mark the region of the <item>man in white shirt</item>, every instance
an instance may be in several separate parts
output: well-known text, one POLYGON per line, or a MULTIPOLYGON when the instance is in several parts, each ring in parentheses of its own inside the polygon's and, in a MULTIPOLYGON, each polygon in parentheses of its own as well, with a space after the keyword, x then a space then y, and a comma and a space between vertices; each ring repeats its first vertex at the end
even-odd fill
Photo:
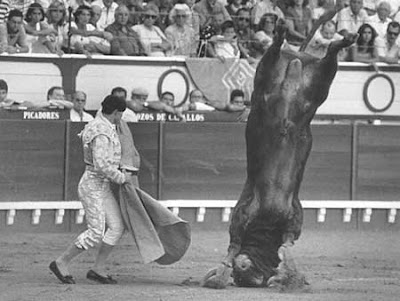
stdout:
POLYGON ((400 32, 400 24, 394 20, 393 22, 389 23, 385 37, 378 37, 376 41, 377 43, 377 48, 378 54, 380 61, 390 64, 395 64, 399 63, 400 55, 400 46, 395 42, 399 36, 400 32))
POLYGON ((337 32, 341 34, 352 33, 352 34, 356 33, 361 25, 367 22, 368 16, 367 12, 363 8, 363 0, 350 0, 350 6, 345 8, 340 11, 337 16, 337 32))
POLYGON ((84 111, 87 98, 86 93, 85 93, 81 91, 76 91, 73 95, 73 107, 70 112, 70 120, 73 122, 88 122, 94 119, 93 116, 84 111))
POLYGON ((388 25, 391 21, 389 17, 391 11, 391 7, 389 3, 387 1, 384 1, 380 2, 377 8, 377 13, 369 17, 367 22, 374 28, 377 33, 378 36, 383 37, 386 33, 388 25))
POLYGON ((107 26, 112 24, 114 22, 115 18, 114 16, 116 8, 119 7, 117 3, 113 2, 113 0, 97 0, 94 2, 92 2, 92 6, 99 6, 101 9, 101 14, 100 18, 97 22, 97 29, 103 31, 107 26))

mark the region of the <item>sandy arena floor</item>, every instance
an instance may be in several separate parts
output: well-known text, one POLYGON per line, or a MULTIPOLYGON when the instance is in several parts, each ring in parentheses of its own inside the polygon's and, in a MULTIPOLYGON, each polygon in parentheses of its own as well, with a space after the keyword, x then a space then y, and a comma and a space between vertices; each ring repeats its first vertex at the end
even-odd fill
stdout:
POLYGON ((36 234, 20 233, 16 234, 2 233, 0 237, 0 301, 17 300, 103 300, 167 301, 194 300, 238 301, 243 300, 306 300, 325 301, 338 300, 343 301, 400 300, 400 232, 348 232, 306 231, 300 239, 294 249, 299 269, 305 273, 310 285, 303 291, 282 293, 272 289, 239 288, 231 285, 226 290, 215 290, 199 287, 198 282, 205 273, 219 262, 225 253, 228 242, 228 235, 227 231, 207 232, 198 230, 193 232, 191 248, 180 262, 170 266, 161 266, 154 264, 145 265, 141 264, 136 250, 133 246, 131 237, 126 234, 110 258, 110 273, 119 281, 117 285, 97 285, 86 279, 85 276, 93 261, 94 252, 83 254, 75 260, 71 267, 71 271, 77 281, 77 285, 63 285, 48 271, 48 265, 77 234, 36 234))

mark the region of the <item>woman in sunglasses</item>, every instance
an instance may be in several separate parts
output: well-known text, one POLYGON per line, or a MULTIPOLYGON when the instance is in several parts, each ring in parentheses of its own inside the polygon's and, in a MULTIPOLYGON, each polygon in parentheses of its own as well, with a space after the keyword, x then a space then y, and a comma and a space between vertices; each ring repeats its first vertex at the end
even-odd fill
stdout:
POLYGON ((255 35, 254 46, 256 53, 256 59, 261 59, 266 50, 270 47, 273 41, 277 19, 277 15, 271 13, 267 13, 262 16, 258 25, 258 30, 255 35))
POLYGON ((145 51, 148 56, 158 56, 163 57, 167 56, 168 52, 171 48, 171 46, 162 30, 154 24, 157 19, 159 15, 159 9, 154 5, 151 4, 147 5, 142 13, 142 24, 135 25, 131 28, 139 35, 141 43, 144 47, 145 51))

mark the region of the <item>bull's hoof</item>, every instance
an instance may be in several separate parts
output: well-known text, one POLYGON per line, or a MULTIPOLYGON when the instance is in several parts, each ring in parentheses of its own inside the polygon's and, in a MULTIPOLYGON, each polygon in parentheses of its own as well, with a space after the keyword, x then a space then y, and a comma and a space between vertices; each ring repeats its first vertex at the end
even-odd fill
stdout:
POLYGON ((270 278, 267 283, 267 286, 271 288, 277 288, 281 291, 287 291, 300 290, 304 288, 305 286, 309 284, 306 280, 305 276, 302 274, 296 271, 297 272, 290 271, 290 272, 283 274, 277 275, 270 278))
POLYGON ((214 269, 213 269, 207 273, 204 277, 201 282, 201 286, 216 289, 224 289, 228 285, 232 272, 232 268, 223 265, 219 267, 214 269))

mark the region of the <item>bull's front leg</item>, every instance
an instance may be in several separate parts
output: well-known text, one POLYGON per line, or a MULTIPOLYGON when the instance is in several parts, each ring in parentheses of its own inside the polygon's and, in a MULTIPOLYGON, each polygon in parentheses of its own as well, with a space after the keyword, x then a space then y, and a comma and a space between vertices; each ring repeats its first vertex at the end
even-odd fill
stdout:
POLYGON ((201 285, 207 287, 219 289, 222 289, 226 287, 232 274, 233 265, 233 261, 235 257, 239 252, 241 248, 241 244, 244 232, 253 212, 256 211, 252 204, 254 200, 254 185, 247 179, 241 195, 234 209, 229 230, 230 238, 230 243, 228 249, 228 253, 222 261, 220 265, 208 272, 203 279, 201 285))

